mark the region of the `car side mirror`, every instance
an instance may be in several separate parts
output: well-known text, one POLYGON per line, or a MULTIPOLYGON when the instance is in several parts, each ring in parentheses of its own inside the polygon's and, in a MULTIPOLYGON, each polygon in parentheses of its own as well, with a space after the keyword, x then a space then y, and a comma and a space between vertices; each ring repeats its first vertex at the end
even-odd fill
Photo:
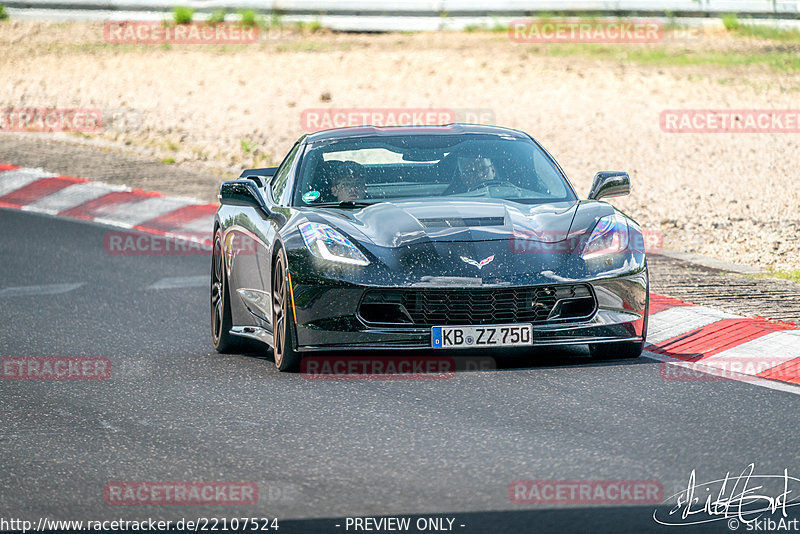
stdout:
POLYGON ((626 172, 612 171, 602 171, 597 173, 594 177, 592 186, 588 196, 589 200, 598 200, 605 197, 616 197, 630 194, 630 177, 626 172))
POLYGON ((271 212, 267 206, 262 195, 255 182, 249 179, 240 179, 236 180, 226 181, 221 184, 218 198, 221 204, 225 205, 250 206, 262 211, 265 215, 269 216, 271 212))

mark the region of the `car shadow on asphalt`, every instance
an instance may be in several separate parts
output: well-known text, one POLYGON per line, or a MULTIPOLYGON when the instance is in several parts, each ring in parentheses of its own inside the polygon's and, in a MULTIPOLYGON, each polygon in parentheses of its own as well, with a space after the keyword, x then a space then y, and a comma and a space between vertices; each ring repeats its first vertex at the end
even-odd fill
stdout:
MULTIPOLYGON (((416 369, 415 373, 434 373, 504 372, 526 370, 618 366, 659 364, 656 360, 644 357, 628 359, 595 359, 590 354, 586 345, 573 347, 541 347, 521 349, 506 349, 494 351, 490 354, 478 350, 456 351, 394 351, 390 350, 313 352, 305 355, 300 366, 295 372, 306 373, 337 373, 360 374, 404 373, 403 369, 416 369)), ((274 365, 272 349, 263 350, 255 346, 248 346, 241 356, 263 360, 274 365)))

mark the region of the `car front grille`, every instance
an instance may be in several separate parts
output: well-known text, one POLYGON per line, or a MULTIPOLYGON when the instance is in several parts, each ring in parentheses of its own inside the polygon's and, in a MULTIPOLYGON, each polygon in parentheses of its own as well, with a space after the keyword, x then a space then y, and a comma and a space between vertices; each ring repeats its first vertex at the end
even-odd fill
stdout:
POLYGON ((586 284, 539 286, 506 288, 425 289, 419 288, 395 289, 371 289, 366 292, 359 307, 359 315, 366 323, 402 325, 420 327, 439 325, 470 325, 539 322, 587 317, 593 314, 596 306, 593 294, 586 284))

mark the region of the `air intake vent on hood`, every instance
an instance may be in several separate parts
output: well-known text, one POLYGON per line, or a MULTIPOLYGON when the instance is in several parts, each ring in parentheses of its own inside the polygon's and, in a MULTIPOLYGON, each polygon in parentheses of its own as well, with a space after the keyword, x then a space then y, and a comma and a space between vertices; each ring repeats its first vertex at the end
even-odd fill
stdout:
POLYGON ((465 218, 451 217, 449 218, 435 218, 419 219, 419 221, 424 227, 431 228, 464 227, 493 226, 505 226, 505 221, 504 217, 477 217, 465 218))

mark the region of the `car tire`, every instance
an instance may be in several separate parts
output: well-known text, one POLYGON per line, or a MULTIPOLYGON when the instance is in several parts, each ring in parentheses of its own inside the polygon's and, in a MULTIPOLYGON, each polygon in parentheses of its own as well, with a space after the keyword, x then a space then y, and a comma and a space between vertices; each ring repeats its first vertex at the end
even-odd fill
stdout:
POLYGON ((289 292, 288 263, 284 250, 280 248, 275 259, 272 275, 273 331, 273 349, 275 364, 280 371, 297 371, 302 357, 295 349, 293 331, 292 327, 294 323, 292 316, 292 311, 289 292))
POLYGON ((228 353, 240 351, 244 346, 243 340, 231 334, 232 320, 227 276, 225 271, 220 231, 215 231, 214 246, 212 253, 211 280, 211 320, 212 342, 216 350, 221 353, 228 353))

